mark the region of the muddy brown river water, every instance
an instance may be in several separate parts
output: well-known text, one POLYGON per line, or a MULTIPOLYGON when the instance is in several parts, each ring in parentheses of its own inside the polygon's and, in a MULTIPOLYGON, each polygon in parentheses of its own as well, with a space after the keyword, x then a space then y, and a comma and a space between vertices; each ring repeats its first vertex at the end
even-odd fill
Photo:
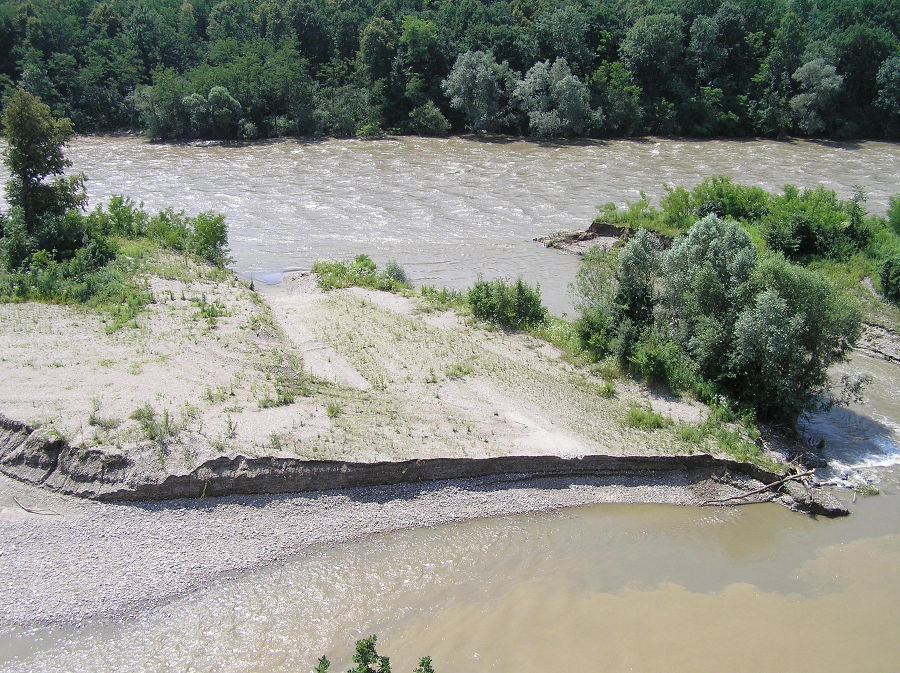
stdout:
MULTIPOLYGON (((540 515, 512 516, 388 534, 350 544, 319 548, 262 571, 237 575, 125 622, 26 633, 6 654, 0 648, 0 671, 254 671, 269 673, 309 670, 322 652, 334 661, 333 671, 345 671, 354 639, 377 632, 397 671, 412 670, 415 656, 430 654, 439 673, 486 671, 733 672, 768 670, 894 672, 900 669, 900 402, 898 366, 856 355, 845 367, 869 372, 875 380, 865 403, 808 419, 803 430, 816 440, 825 438, 835 477, 873 481, 884 495, 856 499, 846 520, 816 520, 772 506, 695 509, 644 505, 594 506, 540 515)), ((636 199, 640 188, 658 198, 663 183, 692 185, 713 172, 774 189, 788 181, 805 187, 823 183, 846 197, 857 183, 868 189, 870 210, 883 213, 888 197, 900 189, 900 145, 880 143, 745 142, 652 140, 562 145, 458 139, 405 139, 381 141, 272 142, 249 145, 152 145, 135 138, 81 138, 69 150, 77 168, 87 173, 93 201, 124 192, 154 209, 171 206, 195 212, 212 207, 228 215, 236 270, 260 273, 307 267, 318 258, 370 253, 379 261, 396 257, 418 282, 464 286, 477 276, 522 276, 541 283, 548 303, 558 312, 572 310, 568 287, 578 260, 531 242, 533 236, 585 227, 598 203, 636 199)))

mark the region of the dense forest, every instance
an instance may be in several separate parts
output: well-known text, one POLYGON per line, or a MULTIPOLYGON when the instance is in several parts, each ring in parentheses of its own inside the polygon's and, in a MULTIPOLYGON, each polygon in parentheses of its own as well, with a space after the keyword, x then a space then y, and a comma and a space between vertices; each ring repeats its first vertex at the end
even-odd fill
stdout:
POLYGON ((670 134, 697 136, 799 135, 840 138, 900 137, 900 4, 892 0, 373 0, 5 0, 0 3, 0 91, 19 85, 48 103, 56 115, 70 116, 78 133, 144 128, 153 137, 249 138, 288 135, 377 135, 383 133, 445 134, 451 131, 497 132, 544 137, 670 134))

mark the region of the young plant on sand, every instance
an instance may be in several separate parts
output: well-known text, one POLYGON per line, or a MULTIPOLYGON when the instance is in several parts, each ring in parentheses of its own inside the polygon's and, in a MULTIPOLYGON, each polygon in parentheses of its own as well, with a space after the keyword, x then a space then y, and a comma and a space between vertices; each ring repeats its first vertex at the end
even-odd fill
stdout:
MULTIPOLYGON (((378 654, 376 650, 377 636, 373 635, 357 641, 354 654, 352 660, 355 666, 347 671, 349 673, 391 673, 390 658, 378 654)), ((412 673, 434 673, 431 657, 422 657, 412 673)), ((327 673, 330 668, 330 661, 323 655, 317 663, 314 673, 327 673)))

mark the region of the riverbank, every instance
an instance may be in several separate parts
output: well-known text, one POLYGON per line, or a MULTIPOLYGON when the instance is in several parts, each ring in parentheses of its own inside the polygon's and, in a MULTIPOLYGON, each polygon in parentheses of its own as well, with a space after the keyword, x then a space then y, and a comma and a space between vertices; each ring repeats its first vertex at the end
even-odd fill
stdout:
MULTIPOLYGON (((102 503, 51 493, 0 476, 0 539, 5 540, 0 557, 0 635, 31 627, 130 616, 221 579, 224 574, 248 571, 290 558, 314 546, 343 543, 366 536, 406 528, 435 526, 455 521, 600 503, 660 503, 686 506, 737 495, 757 482, 736 472, 731 482, 709 480, 700 472, 678 472, 652 478, 621 476, 613 478, 527 478, 527 474, 301 494, 263 495, 122 504, 102 503)), ((767 501, 771 494, 753 496, 767 501)))

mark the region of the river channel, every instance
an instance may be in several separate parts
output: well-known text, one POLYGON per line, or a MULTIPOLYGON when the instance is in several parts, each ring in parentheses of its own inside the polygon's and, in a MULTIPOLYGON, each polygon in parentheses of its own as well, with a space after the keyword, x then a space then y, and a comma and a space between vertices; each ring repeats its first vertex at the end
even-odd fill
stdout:
MULTIPOLYGON (((430 654, 439 673, 585 671, 754 672, 762 670, 895 672, 900 660, 900 496, 900 378, 896 365, 856 355, 846 368, 869 373, 875 381, 863 403, 809 419, 803 432, 825 441, 835 477, 874 482, 883 495, 857 498, 843 492, 854 514, 842 520, 817 520, 773 506, 698 509, 643 505, 592 506, 550 513, 470 521, 429 529, 405 530, 332 547, 315 548, 264 570, 236 575, 122 623, 94 622, 75 628, 27 632, 9 654, 0 650, 0 671, 167 671, 287 673, 308 671, 323 652, 335 662, 331 671, 346 671, 354 639, 376 632, 396 671, 411 671, 418 656, 430 654)), ((69 149, 76 168, 89 176, 88 189, 94 203, 123 192, 153 208, 215 209, 228 215, 235 270, 274 279, 286 268, 307 268, 316 259, 370 253, 378 261, 397 258, 416 281, 463 287, 480 274, 540 281, 547 302, 559 313, 573 310, 569 288, 578 259, 533 243, 534 236, 585 227, 598 204, 636 199, 641 188, 657 199, 664 183, 692 185, 713 172, 772 189, 789 182, 802 186, 827 185, 846 198, 857 183, 868 190, 870 211, 881 213, 900 183, 900 145, 882 143, 745 142, 652 140, 560 145, 453 138, 306 142, 284 141, 246 145, 158 145, 130 138, 78 138, 69 149)))
POLYGON ((192 214, 209 209, 227 214, 234 267, 240 273, 263 273, 310 267, 315 260, 367 253, 380 263, 392 258, 402 263, 416 282, 465 288, 478 277, 522 277, 541 284, 546 304, 557 313, 572 312, 571 284, 579 263, 573 256, 533 243, 535 236, 586 228, 599 206, 610 201, 620 205, 638 199, 641 189, 656 203, 666 184, 692 186, 711 174, 726 174, 736 181, 776 190, 788 182, 805 188, 822 184, 848 199, 855 184, 869 192, 868 209, 882 215, 889 197, 900 189, 900 144, 869 142, 854 144, 801 141, 688 141, 656 139, 562 144, 524 142, 504 139, 434 139, 407 137, 380 141, 337 140, 301 141, 288 140, 247 144, 151 144, 137 137, 76 139, 68 150, 76 169, 88 175, 87 190, 94 204, 113 194, 127 194, 153 211, 169 206, 192 214))

